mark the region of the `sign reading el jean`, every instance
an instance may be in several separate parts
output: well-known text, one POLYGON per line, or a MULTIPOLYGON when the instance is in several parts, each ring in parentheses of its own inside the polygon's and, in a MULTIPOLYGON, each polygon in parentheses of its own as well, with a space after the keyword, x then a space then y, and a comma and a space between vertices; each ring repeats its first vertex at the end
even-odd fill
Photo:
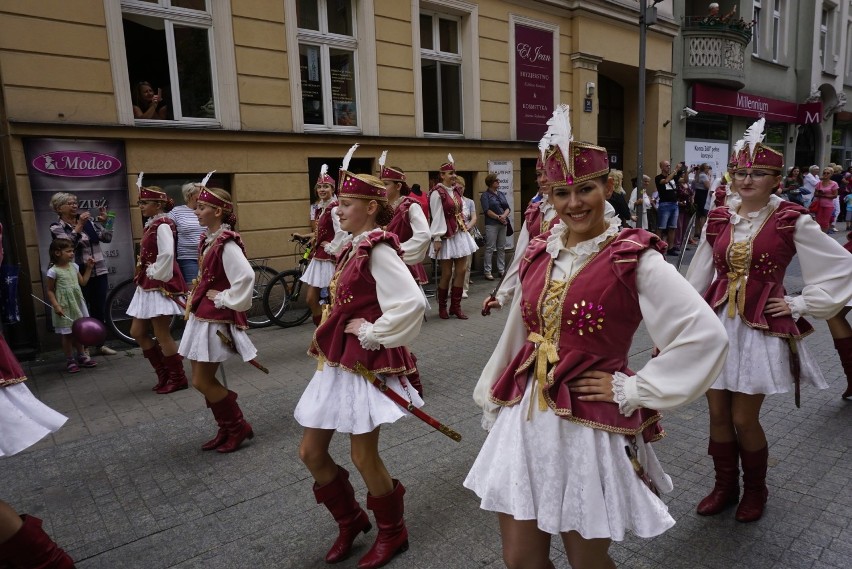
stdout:
POLYGON ((820 123, 822 119, 822 102, 800 104, 697 83, 693 87, 693 108, 699 111, 756 118, 765 118, 771 122, 780 122, 802 124, 820 123))
POLYGON ((135 264, 128 195, 125 150, 123 142, 94 140, 32 138, 23 140, 33 201, 39 247, 40 266, 43 279, 49 264, 48 250, 52 237, 49 226, 59 218, 50 205, 50 200, 55 192, 66 192, 74 194, 78 199, 78 214, 88 211, 93 219, 99 215, 99 208, 104 207, 115 213, 112 241, 99 243, 109 272, 108 279, 110 288, 133 275, 135 264))
POLYGON ((515 52, 515 71, 516 131, 518 140, 539 141, 546 130, 546 122, 550 117, 554 107, 554 71, 553 32, 519 24, 514 25, 515 52))

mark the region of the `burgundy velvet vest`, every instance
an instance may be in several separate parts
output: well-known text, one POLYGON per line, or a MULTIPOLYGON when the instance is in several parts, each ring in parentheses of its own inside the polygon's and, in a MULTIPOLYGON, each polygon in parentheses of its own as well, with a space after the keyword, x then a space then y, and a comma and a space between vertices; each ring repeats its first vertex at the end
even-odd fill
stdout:
POLYGON ((628 354, 633 336, 641 321, 636 283, 636 272, 639 255, 649 249, 663 251, 664 247, 655 235, 640 229, 625 229, 612 239, 571 278, 561 299, 558 317, 558 329, 550 330, 545 326, 543 309, 551 280, 552 259, 545 249, 549 231, 531 241, 520 264, 519 273, 521 285, 522 318, 528 333, 527 341, 492 388, 491 399, 496 404, 507 406, 518 405, 541 357, 549 360, 546 384, 539 395, 558 416, 589 427, 620 434, 637 436, 641 433, 645 441, 657 440, 665 435, 658 423, 660 415, 656 410, 640 408, 629 417, 622 416, 616 403, 580 401, 569 389, 571 381, 590 369, 632 375, 628 367, 628 354))
POLYGON ((441 183, 437 183, 430 192, 438 192, 440 197, 444 216, 446 221, 447 230, 444 237, 448 239, 454 236, 460 229, 464 231, 463 212, 463 196, 454 189, 449 189, 441 183))
POLYGON ((752 240, 744 274, 739 274, 730 264, 729 254, 733 243, 734 225, 730 223, 731 213, 728 208, 717 208, 708 213, 706 234, 708 243, 713 246, 713 260, 717 275, 703 296, 713 309, 717 309, 727 302, 736 302, 737 311, 744 322, 749 326, 774 336, 800 338, 813 331, 811 325, 802 318, 795 322, 791 316, 766 317, 764 313, 766 302, 769 298, 783 298, 786 293, 783 282, 786 269, 796 252, 794 237, 796 223, 800 216, 809 214, 803 207, 792 202, 782 201, 776 210, 769 215, 752 240), (733 291, 732 283, 738 286, 739 290, 733 291))
POLYGON ((524 214, 524 219, 530 240, 547 231, 553 226, 552 221, 549 223, 544 221, 544 217, 539 206, 540 206, 540 202, 537 202, 529 204, 524 214))
POLYGON ((308 353, 328 365, 341 367, 354 373, 357 363, 378 374, 410 376, 416 373, 416 361, 406 347, 387 348, 382 346, 379 350, 368 350, 362 347, 357 335, 344 332, 348 320, 362 318, 372 323, 381 317, 382 313, 376 293, 376 282, 370 270, 370 258, 373 248, 380 243, 388 244, 401 256, 398 239, 394 234, 384 231, 369 236, 361 242, 351 256, 352 244, 347 245, 339 255, 335 274, 330 285, 331 308, 327 317, 316 330, 308 353))
POLYGON ((162 217, 151 222, 145 229, 140 244, 140 251, 134 281, 139 287, 146 291, 162 291, 172 294, 180 295, 185 294, 187 287, 177 262, 176 248, 177 240, 177 233, 176 226, 173 220, 167 217, 162 217), (147 276, 147 268, 155 262, 158 254, 157 237, 158 227, 163 224, 169 225, 174 239, 174 253, 172 270, 173 274, 169 281, 163 281, 152 279, 147 276))
POLYGON ((315 258, 319 260, 333 260, 333 257, 327 253, 321 244, 325 242, 331 242, 335 236, 332 214, 332 209, 338 206, 337 200, 332 200, 320 213, 316 221, 316 226, 313 246, 310 256, 311 259, 315 258))
POLYGON ((206 234, 202 235, 199 247, 199 255, 200 263, 199 276, 191 293, 188 308, 199 320, 218 323, 232 324, 241 329, 247 329, 248 325, 245 313, 236 311, 225 307, 217 308, 212 300, 207 298, 207 291, 212 289, 220 291, 229 289, 231 285, 224 270, 223 259, 223 253, 226 242, 232 239, 245 254, 245 248, 239 234, 233 231, 223 231, 210 245, 205 247, 206 234))
MULTIPOLYGON (((393 233, 397 236, 400 243, 404 243, 413 237, 413 229, 410 222, 409 213, 410 207, 414 204, 420 205, 418 201, 410 197, 405 196, 394 210, 394 214, 392 219, 385 229, 389 232, 393 233)), ((428 283, 428 276, 421 262, 414 265, 407 265, 411 274, 419 284, 424 284, 428 283)))

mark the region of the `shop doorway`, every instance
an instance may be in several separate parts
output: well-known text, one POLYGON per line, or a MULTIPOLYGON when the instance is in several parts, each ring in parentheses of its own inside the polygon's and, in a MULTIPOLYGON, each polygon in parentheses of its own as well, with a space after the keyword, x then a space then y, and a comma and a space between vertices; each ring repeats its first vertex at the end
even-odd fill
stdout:
POLYGON ((814 164, 818 164, 817 149, 820 138, 820 130, 818 126, 813 124, 802 126, 798 134, 796 143, 795 164, 801 167, 802 172, 807 172, 808 167, 814 164))
POLYGON ((610 167, 623 170, 624 166, 623 156, 624 148, 624 88, 614 80, 604 75, 598 74, 598 102, 599 106, 598 121, 598 144, 606 148, 609 156, 610 167))

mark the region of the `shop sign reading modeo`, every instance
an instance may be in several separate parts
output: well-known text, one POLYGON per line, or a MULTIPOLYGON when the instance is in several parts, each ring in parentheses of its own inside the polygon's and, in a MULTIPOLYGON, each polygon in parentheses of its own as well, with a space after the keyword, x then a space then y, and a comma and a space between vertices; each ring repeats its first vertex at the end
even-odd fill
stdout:
POLYGON ((55 176, 82 178, 106 176, 114 173, 122 168, 122 163, 116 157, 101 153, 88 151, 70 151, 60 150, 39 155, 31 161, 33 168, 45 174, 55 176))

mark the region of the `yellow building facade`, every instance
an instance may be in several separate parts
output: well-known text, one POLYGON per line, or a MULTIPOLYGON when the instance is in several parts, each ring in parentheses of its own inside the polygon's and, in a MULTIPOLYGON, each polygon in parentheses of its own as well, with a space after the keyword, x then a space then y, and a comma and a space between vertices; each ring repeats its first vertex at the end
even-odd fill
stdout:
MULTIPOLYGON (((110 141, 122 145, 128 204, 135 204, 135 175, 144 170, 147 179, 197 181, 211 169, 236 198, 239 226, 251 258, 270 258, 269 265, 279 270, 292 266, 290 232, 307 230, 312 184, 323 161, 335 171, 349 146, 359 142, 354 171, 376 171, 380 151, 389 149, 389 163, 400 167, 425 190, 449 151, 477 203, 492 160, 505 169, 518 226, 523 207, 534 192, 535 143, 554 104, 571 104, 575 138, 608 145, 613 166, 624 168, 627 182, 635 172, 637 108, 638 24, 637 3, 630 0, 550 0, 519 2, 506 0, 112 0, 39 1, 9 0, 0 4, 0 100, 2 200, 7 258, 22 265, 20 298, 26 337, 44 336, 43 311, 24 299, 41 291, 46 262, 38 251, 49 230, 37 221, 41 198, 31 183, 33 162, 26 145, 45 139, 73 148, 76 141, 110 141), (164 101, 152 111, 146 106, 144 82, 164 101)), ((671 117, 672 43, 678 32, 668 1, 660 5, 659 19, 647 36, 646 123, 656 126, 671 117)), ((644 172, 655 172, 657 160, 669 157, 669 135, 666 130, 647 133, 644 172)), ((129 206, 132 239, 139 239, 143 225, 137 208, 129 206)), ((60 187, 86 189, 87 178, 60 187)))

